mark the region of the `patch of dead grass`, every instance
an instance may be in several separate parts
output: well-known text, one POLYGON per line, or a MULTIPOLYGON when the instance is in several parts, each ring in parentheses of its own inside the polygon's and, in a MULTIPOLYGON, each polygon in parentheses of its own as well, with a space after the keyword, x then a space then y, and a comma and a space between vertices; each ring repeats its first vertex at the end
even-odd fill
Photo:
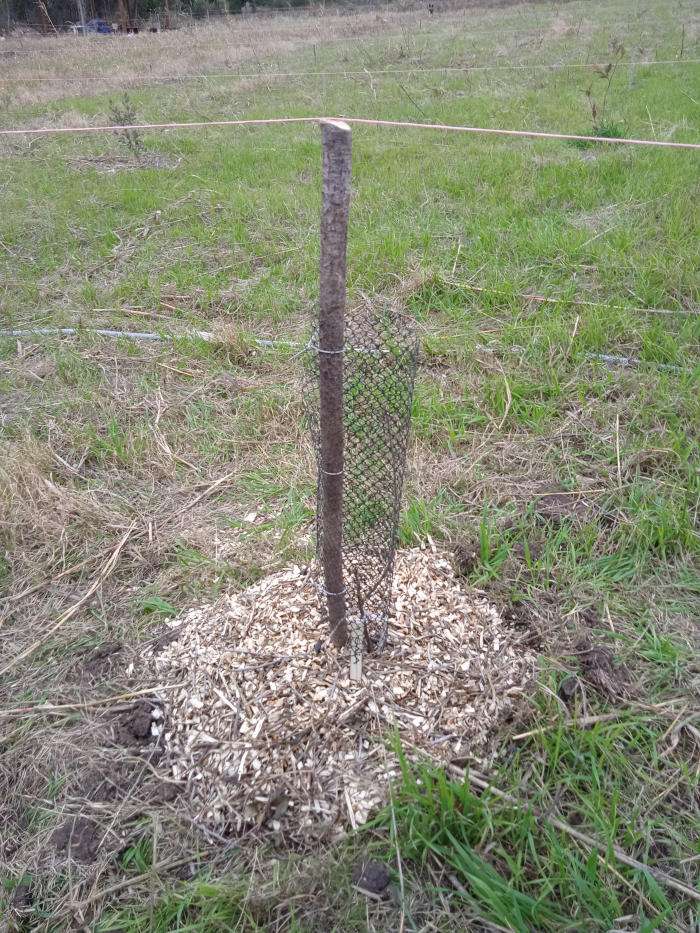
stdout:
POLYGON ((13 82, 13 107, 27 107, 63 98, 93 93, 97 85, 102 91, 177 80, 179 75, 219 72, 234 74, 248 66, 249 70, 258 71, 260 58, 273 62, 308 47, 394 31, 398 28, 416 29, 421 19, 418 12, 396 12, 378 17, 374 12, 356 12, 352 16, 327 12, 321 17, 312 17, 297 13, 273 16, 231 17, 158 34, 142 33, 135 36, 118 35, 84 41, 66 35, 43 41, 39 37, 19 43, 11 38, 4 44, 16 55, 7 58, 7 65, 0 69, 0 79, 13 82), (39 74, 51 80, 33 81, 39 74))

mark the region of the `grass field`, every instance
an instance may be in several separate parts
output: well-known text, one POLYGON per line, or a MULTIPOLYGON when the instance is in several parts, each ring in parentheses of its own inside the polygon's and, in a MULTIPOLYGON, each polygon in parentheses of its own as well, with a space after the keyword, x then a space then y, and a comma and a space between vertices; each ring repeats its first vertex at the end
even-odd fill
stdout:
MULTIPOLYGON (((206 839, 158 765, 124 739, 120 726, 139 690, 138 658, 169 616, 310 554, 315 482, 302 413, 297 345, 309 327, 317 294, 320 138, 313 125, 0 139, 0 304, 2 328, 77 327, 77 336, 0 337, 0 870, 6 929, 123 931, 314 930, 691 930, 700 920, 700 672, 697 631, 700 608, 700 371, 698 153, 355 127, 349 271, 351 298, 392 295, 417 317, 422 345, 401 537, 405 545, 430 537, 447 542, 466 581, 487 594, 541 654, 540 677, 489 766, 488 781, 506 797, 451 772, 407 768, 386 813, 344 844, 291 852, 251 839, 206 839), (375 902, 351 887, 352 866, 368 852, 392 868, 392 898, 375 902), (95 337, 93 327, 160 333, 161 342, 95 337)), ((329 114, 686 141, 700 141, 700 18, 692 3, 573 2, 439 10, 434 16, 386 7, 347 16, 321 11, 129 39, 5 39, 0 50, 0 124, 2 128, 329 114)))

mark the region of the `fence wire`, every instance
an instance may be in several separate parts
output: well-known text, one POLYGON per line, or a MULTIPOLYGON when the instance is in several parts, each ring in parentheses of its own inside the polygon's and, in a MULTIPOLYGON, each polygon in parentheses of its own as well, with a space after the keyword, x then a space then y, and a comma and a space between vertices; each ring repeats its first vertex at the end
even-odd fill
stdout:
MULTIPOLYGON (((390 616, 393 573, 418 350, 418 344, 414 322, 389 302, 373 301, 361 305, 346 312, 343 383, 343 418, 344 452, 342 544, 343 577, 351 652, 380 650, 386 641, 390 616)), ((315 328, 306 353, 305 377, 306 403, 318 468, 316 529, 317 555, 321 556, 323 541, 323 480, 320 455, 318 332, 315 328)))

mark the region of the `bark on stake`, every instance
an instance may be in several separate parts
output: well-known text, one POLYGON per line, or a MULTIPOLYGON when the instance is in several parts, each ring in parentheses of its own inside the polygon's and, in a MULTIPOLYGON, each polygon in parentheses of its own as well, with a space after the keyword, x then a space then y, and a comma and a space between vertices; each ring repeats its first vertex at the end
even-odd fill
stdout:
POLYGON ((322 560, 332 643, 338 648, 345 645, 348 637, 342 561, 342 527, 344 442, 343 431, 343 368, 344 322, 346 298, 346 255, 351 173, 351 131, 348 125, 339 121, 322 121, 323 160, 323 201, 321 221, 320 262, 319 356, 321 477, 323 533, 322 538, 322 560))

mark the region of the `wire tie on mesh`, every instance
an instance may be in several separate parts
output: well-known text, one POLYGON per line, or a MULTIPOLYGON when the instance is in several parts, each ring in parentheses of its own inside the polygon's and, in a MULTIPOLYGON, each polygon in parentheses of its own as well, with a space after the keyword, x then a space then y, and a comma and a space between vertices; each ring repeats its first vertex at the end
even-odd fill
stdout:
POLYGON ((323 349, 319 347, 310 340, 306 347, 309 349, 315 350, 316 352, 328 355, 332 355, 341 354, 345 352, 345 347, 338 349, 329 350, 327 349, 323 349))
POLYGON ((327 596, 335 597, 344 596, 347 592, 347 588, 344 587, 340 592, 334 592, 328 591, 322 583, 312 580, 311 582, 314 587, 320 592, 327 596))
POLYGON ((319 471, 323 474, 327 476, 341 476, 344 474, 344 470, 336 471, 328 471, 322 468, 319 468, 319 471))

